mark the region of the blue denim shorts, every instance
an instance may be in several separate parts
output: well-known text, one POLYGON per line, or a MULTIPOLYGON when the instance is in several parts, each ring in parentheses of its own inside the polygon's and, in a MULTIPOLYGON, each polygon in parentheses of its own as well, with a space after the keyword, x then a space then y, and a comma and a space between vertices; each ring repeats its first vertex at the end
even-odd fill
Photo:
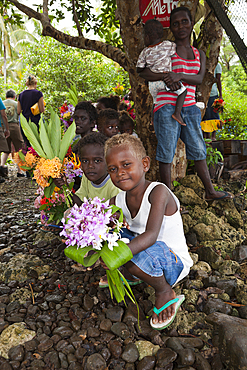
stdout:
MULTIPOLYGON (((160 277, 164 275, 167 282, 170 286, 174 285, 178 278, 184 267, 184 266, 180 258, 173 253, 164 242, 158 240, 155 244, 145 250, 140 252, 134 256, 131 260, 138 268, 148 275, 152 277, 160 277)), ((122 236, 131 240, 135 237, 131 231, 124 229, 121 233, 122 236)))
POLYGON ((201 122, 201 113, 199 108, 195 105, 182 108, 181 116, 186 124, 186 126, 182 126, 175 120, 171 117, 175 110, 175 106, 167 104, 157 110, 154 114, 154 121, 153 121, 155 132, 158 142, 156 153, 156 158, 159 162, 166 163, 172 163, 179 137, 185 143, 187 160, 202 160, 206 158, 206 148, 200 124, 201 122))

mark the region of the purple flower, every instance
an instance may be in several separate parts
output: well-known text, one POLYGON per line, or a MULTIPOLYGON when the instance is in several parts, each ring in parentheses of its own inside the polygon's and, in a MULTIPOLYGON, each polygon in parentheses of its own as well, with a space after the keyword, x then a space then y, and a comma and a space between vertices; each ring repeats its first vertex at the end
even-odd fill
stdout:
POLYGON ((84 202, 79 208, 76 204, 72 207, 69 216, 66 220, 62 218, 63 230, 59 235, 67 237, 66 244, 67 246, 76 245, 79 249, 87 246, 91 246, 95 249, 100 250, 103 246, 104 242, 109 242, 108 245, 111 250, 116 244, 116 242, 119 238, 119 234, 111 232, 108 224, 115 219, 112 215, 112 209, 109 205, 109 201, 105 202, 97 197, 90 199, 84 198, 84 202))

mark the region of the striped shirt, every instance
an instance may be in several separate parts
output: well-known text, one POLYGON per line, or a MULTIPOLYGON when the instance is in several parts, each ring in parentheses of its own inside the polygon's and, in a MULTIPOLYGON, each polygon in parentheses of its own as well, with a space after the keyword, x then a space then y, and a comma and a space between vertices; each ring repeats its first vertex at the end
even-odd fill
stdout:
MULTIPOLYGON (((182 58, 176 53, 171 57, 172 63, 172 71, 176 73, 183 73, 188 75, 191 74, 198 74, 200 70, 200 55, 199 50, 191 46, 194 53, 195 59, 191 60, 187 60, 182 58)), ((177 94, 166 90, 158 92, 157 97, 157 104, 155 105, 154 112, 155 112, 160 108, 166 104, 176 105, 177 94)), ((183 83, 187 90, 187 94, 184 103, 183 107, 190 106, 194 105, 196 103, 195 98, 196 85, 190 85, 184 82, 183 83)))

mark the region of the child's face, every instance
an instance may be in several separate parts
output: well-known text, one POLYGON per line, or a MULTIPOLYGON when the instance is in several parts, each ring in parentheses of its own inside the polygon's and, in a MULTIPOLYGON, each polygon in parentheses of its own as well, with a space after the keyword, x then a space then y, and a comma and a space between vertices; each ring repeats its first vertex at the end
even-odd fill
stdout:
POLYGON ((99 130, 100 131, 106 136, 110 138, 111 137, 117 134, 118 134, 119 130, 119 120, 117 119, 110 119, 112 120, 108 120, 99 130))
POLYGON ((81 167, 84 173, 88 180, 89 180, 95 184, 98 185, 105 179, 108 173, 107 172, 107 168, 104 156, 104 147, 100 145, 96 144, 90 144, 86 145, 82 148, 80 153, 81 167))
POLYGON ((84 136, 92 131, 93 126, 94 128, 94 123, 90 121, 90 118, 88 112, 85 110, 80 109, 75 111, 74 116, 76 127, 76 134, 80 134, 80 135, 84 136))
POLYGON ((145 178, 145 174, 148 170, 150 166, 150 157, 145 157, 141 160, 135 157, 126 145, 123 146, 117 146, 112 148, 107 151, 106 158, 107 167, 112 181, 114 185, 124 191, 130 191, 136 188, 145 178))
POLYGON ((120 132, 122 133, 120 134, 127 133, 131 135, 132 135, 133 131, 133 127, 131 123, 129 122, 125 122, 121 127, 120 132))

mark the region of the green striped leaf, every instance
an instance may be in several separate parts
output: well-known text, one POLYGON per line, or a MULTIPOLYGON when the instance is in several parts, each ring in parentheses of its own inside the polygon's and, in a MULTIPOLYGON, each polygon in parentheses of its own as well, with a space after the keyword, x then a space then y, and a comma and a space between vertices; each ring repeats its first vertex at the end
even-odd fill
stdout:
POLYGON ((59 154, 61 141, 61 131, 60 120, 58 116, 53 110, 51 107, 51 115, 50 122, 48 126, 48 136, 50 140, 51 146, 56 157, 57 156, 58 158, 59 154))
POLYGON ((73 246, 70 246, 64 249, 64 254, 69 258, 81 264, 86 267, 92 266, 99 258, 99 255, 97 251, 96 251, 90 246, 82 248, 78 248, 77 250, 77 245, 73 246), (93 249, 96 253, 93 254, 84 258, 87 252, 91 251, 93 249))
POLYGON ((112 251, 108 248, 107 243, 103 243, 105 244, 99 252, 100 256, 107 266, 111 271, 117 269, 133 258, 133 255, 129 247, 122 241, 118 240, 117 243, 118 243, 118 247, 113 247, 113 251, 112 251))
POLYGON ((69 127, 65 133, 63 137, 60 145, 59 158, 61 161, 62 162, 74 137, 75 136, 76 126, 74 121, 69 127))
POLYGON ((40 130, 40 140, 41 140, 44 152, 45 152, 48 159, 53 159, 54 157, 54 153, 46 130, 45 125, 42 125, 41 123, 40 130))
POLYGON ((33 148, 37 153, 40 157, 47 158, 46 154, 44 152, 42 147, 37 139, 35 134, 32 129, 32 126, 28 124, 28 123, 24 116, 21 113, 20 117, 21 125, 24 133, 33 148))
POLYGON ((44 195, 48 198, 50 198, 55 188, 55 185, 53 181, 50 183, 50 186, 44 188, 44 195))

